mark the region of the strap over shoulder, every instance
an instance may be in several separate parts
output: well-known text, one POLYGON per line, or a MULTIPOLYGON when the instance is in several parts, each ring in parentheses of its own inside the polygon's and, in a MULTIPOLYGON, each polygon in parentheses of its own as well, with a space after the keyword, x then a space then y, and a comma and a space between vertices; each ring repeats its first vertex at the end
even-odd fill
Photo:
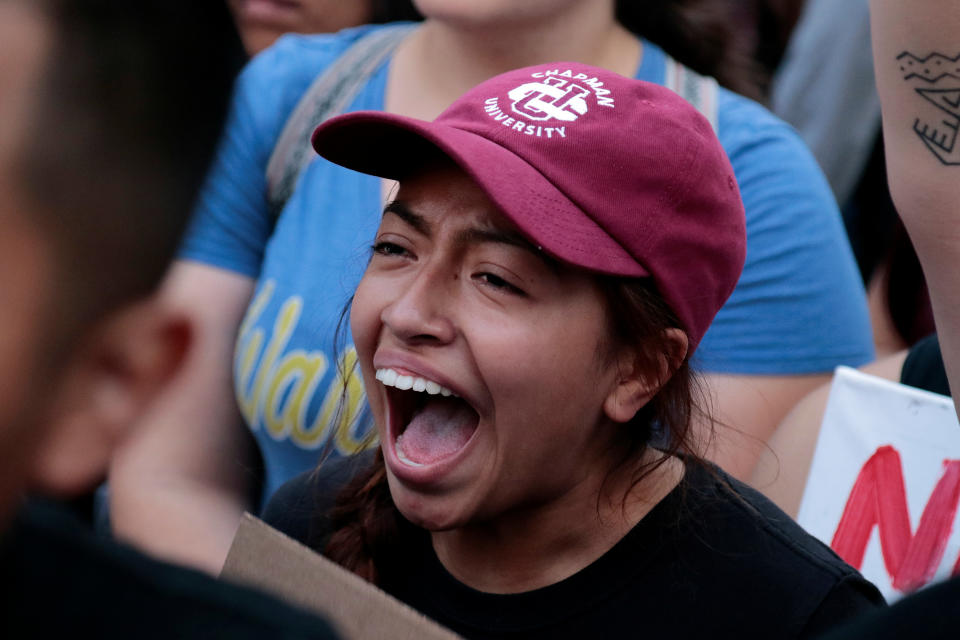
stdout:
POLYGON ((314 157, 310 142, 312 131, 323 121, 341 113, 348 107, 373 74, 392 53, 402 40, 415 28, 416 24, 400 24, 377 29, 361 37, 318 76, 305 93, 288 119, 276 143, 266 169, 269 207, 274 216, 278 216, 295 189, 299 176, 314 157))
POLYGON ((688 101, 705 116, 713 128, 715 133, 718 133, 718 83, 714 78, 702 75, 680 63, 668 55, 665 55, 665 79, 664 86, 672 90, 688 101))

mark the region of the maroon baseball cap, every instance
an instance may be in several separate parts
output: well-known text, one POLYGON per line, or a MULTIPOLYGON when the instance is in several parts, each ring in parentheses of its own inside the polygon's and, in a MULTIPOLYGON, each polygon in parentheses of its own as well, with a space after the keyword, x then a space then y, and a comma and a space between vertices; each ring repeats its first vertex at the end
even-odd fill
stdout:
POLYGON ((742 270, 746 246, 744 211, 731 165, 709 122, 693 106, 666 88, 579 63, 559 62, 520 69, 491 78, 462 96, 432 122, 379 112, 355 112, 333 118, 317 127, 311 142, 318 153, 332 162, 363 173, 400 180, 442 152, 463 169, 528 238, 556 259, 599 273, 650 279, 679 319, 693 350, 734 288, 742 270))

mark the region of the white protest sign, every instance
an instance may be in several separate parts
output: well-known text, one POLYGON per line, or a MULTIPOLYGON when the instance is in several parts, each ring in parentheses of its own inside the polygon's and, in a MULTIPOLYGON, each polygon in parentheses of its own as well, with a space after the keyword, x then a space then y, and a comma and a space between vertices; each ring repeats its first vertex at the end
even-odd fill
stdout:
POLYGON ((960 427, 950 398, 877 378, 840 366, 834 380, 797 520, 806 530, 830 546, 879 588, 889 602, 930 583, 960 572, 960 532, 957 525, 960 496, 960 427))

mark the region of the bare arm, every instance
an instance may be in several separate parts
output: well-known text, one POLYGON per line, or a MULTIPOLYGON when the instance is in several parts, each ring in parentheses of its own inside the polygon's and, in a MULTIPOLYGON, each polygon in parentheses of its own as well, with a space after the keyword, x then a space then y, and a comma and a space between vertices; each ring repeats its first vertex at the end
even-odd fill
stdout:
POLYGON ((232 390, 231 366, 234 342, 241 319, 255 286, 250 278, 196 263, 181 262, 174 265, 161 291, 166 303, 188 315, 195 324, 194 346, 177 378, 114 459, 110 474, 110 504, 112 525, 117 536, 153 554, 214 573, 219 572, 251 490, 252 439, 243 427, 232 390))
MULTIPOLYGON (((891 194, 920 258, 928 285, 948 378, 953 389, 960 389, 960 226, 960 140, 957 133, 960 121, 960 5, 955 0, 871 0, 871 24, 876 75, 883 116, 883 129, 891 194)), ((954 394, 955 406, 960 400, 960 395, 954 394)))
POLYGON ((705 378, 711 394, 711 411, 714 422, 714 435, 707 457, 733 476, 744 481, 749 480, 758 459, 766 448, 766 442, 784 417, 800 399, 829 379, 829 374, 775 376, 708 374, 705 378))
MULTIPOLYGON (((801 400, 787 415, 770 438, 759 459, 750 479, 750 484, 762 492, 788 514, 796 519, 814 453, 832 382, 828 381, 801 400)), ((899 381, 902 368, 908 352, 903 351, 860 368, 864 372, 893 381, 899 381)))

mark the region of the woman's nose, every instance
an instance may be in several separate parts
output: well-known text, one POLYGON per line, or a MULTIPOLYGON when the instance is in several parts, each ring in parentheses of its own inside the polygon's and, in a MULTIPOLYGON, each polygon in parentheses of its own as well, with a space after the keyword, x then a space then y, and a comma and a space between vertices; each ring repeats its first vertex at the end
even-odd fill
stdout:
POLYGON ((400 287, 396 296, 382 311, 381 320, 386 327, 404 342, 418 344, 445 344, 453 341, 456 331, 450 312, 455 297, 451 289, 451 285, 457 279, 447 269, 445 274, 442 269, 425 268, 400 287))

